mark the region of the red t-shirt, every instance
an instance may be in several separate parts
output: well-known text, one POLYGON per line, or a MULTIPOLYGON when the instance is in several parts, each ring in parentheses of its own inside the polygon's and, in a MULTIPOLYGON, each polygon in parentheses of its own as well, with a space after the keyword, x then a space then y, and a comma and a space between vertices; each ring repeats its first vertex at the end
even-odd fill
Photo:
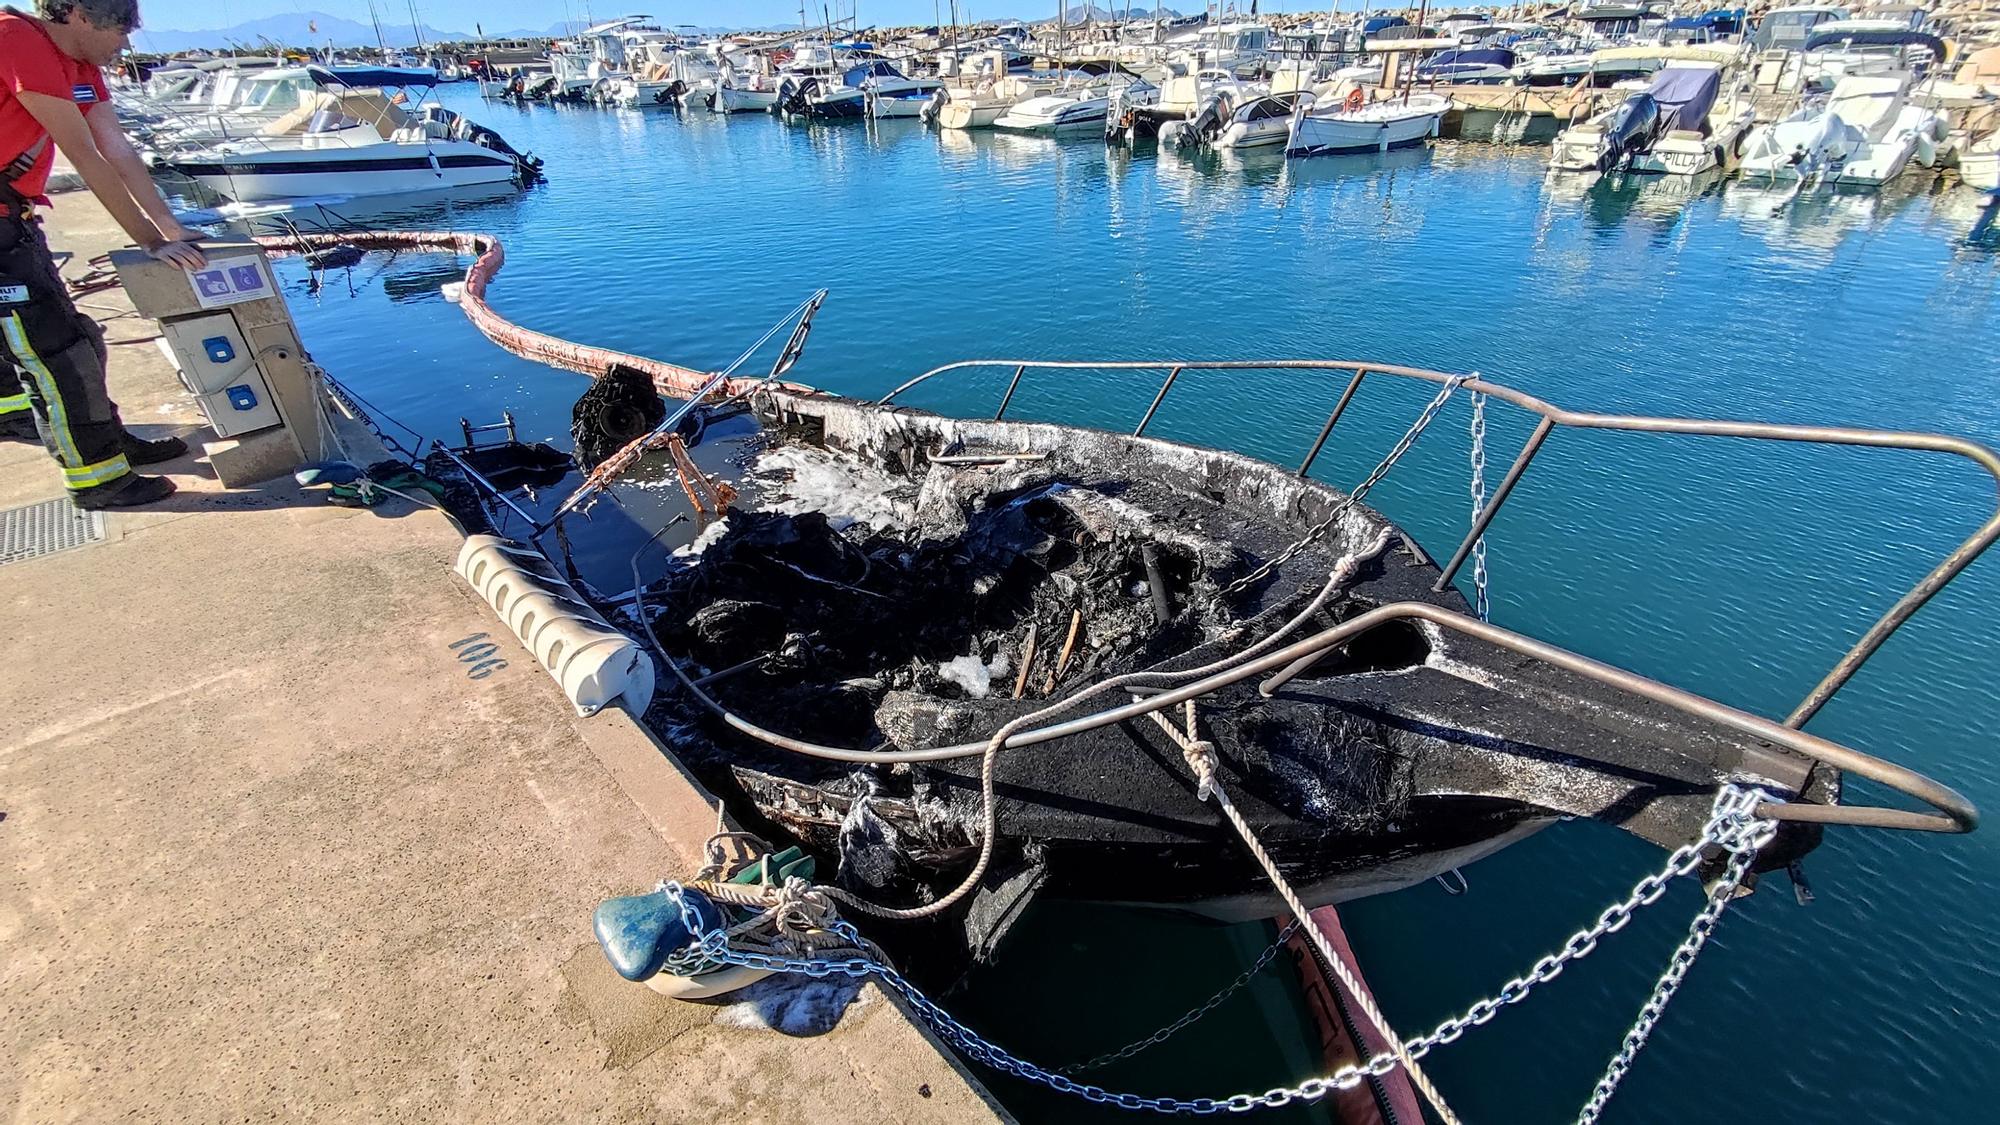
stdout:
MULTIPOLYGON (((10 12, 0 13, 0 167, 4 167, 45 137, 46 132, 15 95, 26 92, 73 100, 86 115, 110 98, 99 66, 67 57, 34 19, 10 12)), ((54 159, 54 144, 46 144, 29 172, 11 183, 14 191, 33 200, 43 194, 54 159)))

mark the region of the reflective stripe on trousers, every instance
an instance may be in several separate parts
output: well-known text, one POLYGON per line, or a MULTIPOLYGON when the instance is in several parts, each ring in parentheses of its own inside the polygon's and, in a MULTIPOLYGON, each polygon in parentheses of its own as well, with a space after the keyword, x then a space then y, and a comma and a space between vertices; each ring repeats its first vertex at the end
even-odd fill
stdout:
POLYGON ((0 364, 18 379, 0 385, 0 407, 23 399, 40 417, 42 434, 63 467, 67 485, 72 492, 110 484, 131 471, 123 450, 123 425, 105 383, 106 352, 99 326, 75 309, 36 222, 8 215, 0 217, 0 330, 0 364))

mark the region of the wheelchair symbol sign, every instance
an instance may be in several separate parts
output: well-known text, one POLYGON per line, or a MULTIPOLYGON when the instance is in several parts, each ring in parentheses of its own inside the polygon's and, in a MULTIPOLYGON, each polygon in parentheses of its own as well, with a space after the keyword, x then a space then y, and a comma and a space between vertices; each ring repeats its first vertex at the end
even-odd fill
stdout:
POLYGON ((198 305, 203 308, 215 308, 272 296, 273 292, 268 276, 259 259, 252 257, 239 257, 228 259, 211 259, 208 267, 191 275, 191 281, 198 305))

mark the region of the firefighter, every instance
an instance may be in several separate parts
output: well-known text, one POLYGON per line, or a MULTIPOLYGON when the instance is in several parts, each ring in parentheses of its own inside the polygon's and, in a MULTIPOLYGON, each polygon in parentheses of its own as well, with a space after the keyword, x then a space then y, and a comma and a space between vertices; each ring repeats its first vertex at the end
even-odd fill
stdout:
POLYGON ((48 248, 35 208, 49 204, 43 195, 56 150, 62 152, 120 227, 154 258, 191 271, 206 265, 193 235, 178 224, 116 120, 100 68, 117 60, 139 22, 136 0, 38 0, 36 17, 9 8, 0 12, 0 399, 0 436, 37 436, 61 464, 69 494, 80 509, 127 507, 161 501, 175 490, 170 479, 135 473, 132 466, 167 462, 187 452, 179 438, 146 441, 127 432, 106 386, 106 351, 100 326, 75 308, 48 248))

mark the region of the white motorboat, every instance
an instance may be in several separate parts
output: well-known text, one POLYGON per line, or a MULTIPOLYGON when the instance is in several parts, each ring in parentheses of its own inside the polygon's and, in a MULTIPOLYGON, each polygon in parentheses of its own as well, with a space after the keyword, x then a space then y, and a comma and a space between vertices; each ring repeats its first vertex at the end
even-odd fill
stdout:
POLYGON ((1110 112, 1113 98, 1129 86, 1145 85, 1126 75, 1115 86, 1108 76, 1021 101, 1002 112, 993 122, 993 128, 1010 131, 1047 133, 1102 126, 1110 112))
POLYGON ((1213 149, 1238 150, 1286 144, 1290 137, 1292 117, 1303 107, 1309 108, 1315 99, 1309 91, 1296 91, 1258 96, 1235 108, 1218 133, 1208 142, 1213 149))
POLYGON ((1860 76, 1889 76, 1907 72, 1922 78, 1934 67, 1941 66, 1949 56, 1949 48, 1938 36, 1910 28, 1900 21, 1863 19, 1826 21, 1814 28, 1806 41, 1799 64, 1803 88, 1813 91, 1831 90, 1842 78, 1860 76))
POLYGON ((1223 70, 1236 77, 1247 78, 1260 74, 1268 68, 1274 43, 1270 27, 1258 22, 1237 22, 1202 28, 1196 35, 1192 48, 1174 55, 1172 60, 1182 62, 1188 71, 1223 70))
POLYGON ((947 87, 934 95, 930 113, 941 129, 964 130, 990 128, 1004 112, 1029 99, 1049 94, 1058 88, 1060 82, 1053 77, 1022 74, 1010 74, 994 79, 987 79, 971 86, 947 87))
MULTIPOLYGON (((850 65, 839 71, 837 77, 814 75, 790 75, 780 83, 779 110, 787 115, 821 119, 853 118, 867 116, 871 89, 891 88, 910 80, 885 59, 873 59, 850 65)), ((923 93, 926 102, 938 83, 923 93)))
POLYGON ((1753 129, 1746 140, 1740 168, 1743 176, 1772 179, 1791 178, 1844 185, 1871 186, 1882 184, 1904 173, 1912 159, 1927 167, 1934 165, 1945 150, 1946 124, 1939 113, 1909 101, 1910 75, 1843 78, 1823 105, 1806 106, 1783 120, 1753 129))
POLYGON ((293 134, 290 121, 277 123, 263 135, 163 157, 163 163, 216 194, 239 203, 302 197, 382 195, 539 178, 540 162, 511 148, 495 133, 433 103, 411 114, 383 91, 427 90, 437 82, 435 71, 347 68, 340 75, 314 66, 310 69, 322 86, 339 88, 339 92, 326 92, 294 114, 305 127, 293 134))
POLYGON ((724 82, 717 87, 709 107, 714 112, 727 114, 745 112, 768 112, 776 109, 780 97, 776 78, 764 76, 755 76, 743 80, 741 85, 724 82))
POLYGON ((898 74, 893 77, 872 76, 864 84, 863 89, 869 115, 877 119, 914 118, 922 117, 937 95, 946 88, 943 81, 931 78, 911 78, 898 74))
POLYGON ((1298 103, 1291 120, 1285 150, 1289 158, 1340 153, 1378 152, 1421 143, 1437 135, 1442 117, 1450 108, 1450 100, 1440 95, 1420 93, 1369 103, 1358 88, 1345 99, 1298 103))
POLYGON ((1727 164, 1755 117, 1749 103, 1720 95, 1725 70, 1715 62, 1683 61, 1662 68, 1645 90, 1632 94, 1620 104, 1588 120, 1563 130, 1553 143, 1549 164, 1553 171, 1610 171, 1617 167, 1642 172, 1694 175, 1727 164))
POLYGON ((1211 133, 1234 112, 1235 107, 1266 91, 1246 84, 1228 69, 1208 68, 1189 74, 1176 74, 1164 79, 1155 96, 1139 104, 1115 104, 1107 126, 1107 138, 1122 140, 1156 137, 1169 144, 1195 141, 1196 133, 1188 128, 1198 118, 1203 119, 1202 131, 1211 133))

